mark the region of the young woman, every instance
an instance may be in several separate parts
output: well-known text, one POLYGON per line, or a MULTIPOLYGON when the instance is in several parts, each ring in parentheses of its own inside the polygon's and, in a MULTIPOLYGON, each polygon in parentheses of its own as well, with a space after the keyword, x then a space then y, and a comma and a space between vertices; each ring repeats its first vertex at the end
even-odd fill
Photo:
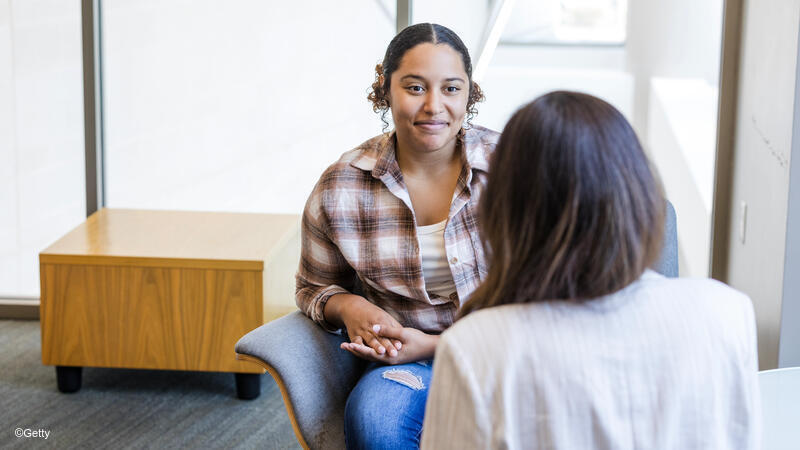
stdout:
POLYGON ((487 187, 479 206, 480 225, 489 263, 489 275, 461 310, 461 319, 440 338, 424 426, 422 448, 560 448, 564 449, 689 448, 755 448, 759 442, 759 406, 755 325, 750 298, 716 281, 704 279, 667 279, 647 269, 657 256, 662 240, 664 201, 660 187, 630 125, 616 109, 596 97, 572 92, 553 92, 519 109, 505 128, 493 156, 487 187))
POLYGON ((487 273, 474 213, 486 180, 487 160, 497 141, 498 133, 468 124, 483 93, 472 80, 471 60, 463 43, 449 28, 427 23, 404 28, 389 44, 382 64, 376 66, 376 80, 369 96, 376 112, 391 113, 394 130, 371 139, 348 152, 324 172, 308 200, 303 216, 301 261, 297 276, 296 303, 308 316, 329 331, 344 330, 350 339, 342 348, 372 362, 348 398, 345 414, 345 432, 348 448, 418 447, 434 351, 440 333, 451 325, 463 299, 470 295, 487 273))

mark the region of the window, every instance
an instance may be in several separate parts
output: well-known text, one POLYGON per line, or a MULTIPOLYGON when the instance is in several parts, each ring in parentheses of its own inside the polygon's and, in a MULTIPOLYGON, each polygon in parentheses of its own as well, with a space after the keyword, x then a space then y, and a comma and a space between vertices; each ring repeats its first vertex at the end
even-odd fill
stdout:
POLYGON ((626 37, 627 0, 520 0, 515 3, 513 12, 501 38, 501 42, 507 44, 536 44, 603 45, 624 44, 626 37))
POLYGON ((49 1, 40 2, 0 2, 0 297, 16 299, 38 297, 40 292, 38 253, 86 218, 84 164, 81 15, 80 2, 49 1))

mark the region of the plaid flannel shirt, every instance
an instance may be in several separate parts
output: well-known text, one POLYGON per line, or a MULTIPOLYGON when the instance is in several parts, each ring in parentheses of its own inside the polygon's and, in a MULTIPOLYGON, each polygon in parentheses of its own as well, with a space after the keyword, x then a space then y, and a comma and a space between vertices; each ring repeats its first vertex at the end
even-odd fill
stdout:
POLYGON ((488 159, 498 140, 499 133, 476 126, 465 132, 461 154, 464 164, 455 189, 444 233, 446 253, 457 292, 446 299, 426 291, 416 230, 416 222, 411 200, 396 159, 394 133, 377 136, 346 153, 323 173, 306 203, 302 221, 302 245, 300 265, 296 277, 296 303, 306 315, 329 331, 337 330, 323 319, 324 304, 332 295, 360 290, 363 296, 389 313, 404 326, 416 328, 428 333, 439 333, 451 325, 461 304, 479 285, 487 273, 486 263, 478 233, 476 215, 479 198, 486 182, 488 159))

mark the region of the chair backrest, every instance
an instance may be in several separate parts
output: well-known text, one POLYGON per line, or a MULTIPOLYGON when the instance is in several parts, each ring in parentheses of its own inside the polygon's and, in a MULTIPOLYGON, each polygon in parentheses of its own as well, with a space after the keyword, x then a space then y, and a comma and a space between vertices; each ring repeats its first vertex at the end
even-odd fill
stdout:
POLYGON ((762 404, 762 430, 763 434, 762 449, 779 449, 800 448, 800 367, 793 367, 759 372, 759 382, 762 404))
POLYGON ((676 214, 675 209, 671 203, 667 200, 667 209, 665 218, 664 241, 660 258, 652 268, 656 271, 667 277, 675 278, 679 276, 678 255, 678 244, 676 214))

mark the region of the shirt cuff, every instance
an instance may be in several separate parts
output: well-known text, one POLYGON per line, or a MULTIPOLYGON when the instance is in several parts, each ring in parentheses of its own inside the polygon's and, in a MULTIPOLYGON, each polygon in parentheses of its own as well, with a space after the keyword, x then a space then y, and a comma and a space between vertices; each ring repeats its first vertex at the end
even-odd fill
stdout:
POLYGON ((336 334, 342 334, 342 329, 335 326, 326 321, 323 313, 325 305, 331 296, 338 294, 351 294, 348 290, 336 285, 332 285, 322 291, 313 302, 311 310, 312 312, 312 320, 321 326, 326 331, 336 334))

